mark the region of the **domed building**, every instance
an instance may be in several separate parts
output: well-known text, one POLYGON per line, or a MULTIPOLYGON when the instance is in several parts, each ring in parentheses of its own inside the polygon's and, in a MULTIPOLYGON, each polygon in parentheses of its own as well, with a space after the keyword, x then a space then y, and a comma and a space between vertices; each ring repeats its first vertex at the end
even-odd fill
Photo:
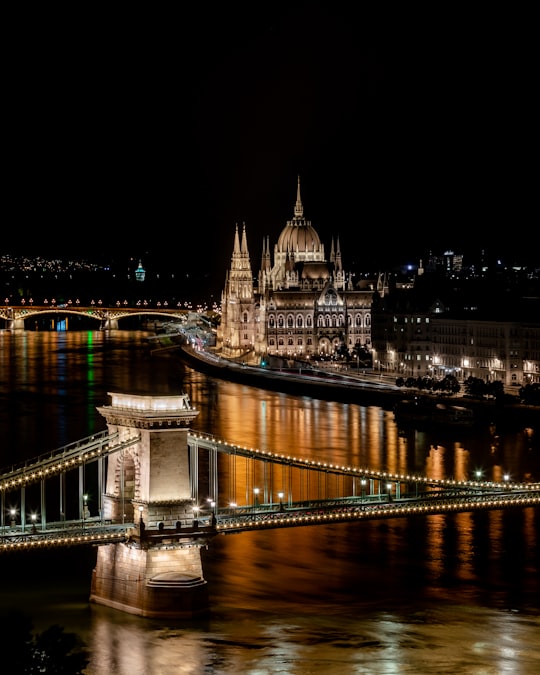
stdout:
POLYGON ((286 223, 274 247, 272 260, 269 237, 263 241, 260 269, 255 283, 248 248, 245 223, 241 235, 236 225, 231 265, 227 273, 221 300, 222 316, 216 344, 225 356, 245 358, 251 362, 259 362, 274 357, 302 360, 321 356, 325 357, 354 352, 360 348, 371 349, 371 303, 374 290, 383 295, 385 289, 382 280, 353 283, 354 275, 343 270, 339 239, 332 239, 329 260, 326 259, 324 246, 310 221, 305 219, 298 178, 296 199, 293 218, 286 223))

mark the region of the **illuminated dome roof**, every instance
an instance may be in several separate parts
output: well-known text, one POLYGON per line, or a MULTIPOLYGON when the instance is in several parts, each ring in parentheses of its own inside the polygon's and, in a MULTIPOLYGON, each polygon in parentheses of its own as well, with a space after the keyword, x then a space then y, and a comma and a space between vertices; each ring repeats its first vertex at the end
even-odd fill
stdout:
POLYGON ((300 196, 300 179, 298 177, 297 198, 294 210, 294 215, 293 219, 287 222, 279 237, 276 248, 280 252, 305 253, 310 253, 321 250, 321 242, 318 234, 312 226, 310 221, 305 220, 303 213, 303 207, 300 196))

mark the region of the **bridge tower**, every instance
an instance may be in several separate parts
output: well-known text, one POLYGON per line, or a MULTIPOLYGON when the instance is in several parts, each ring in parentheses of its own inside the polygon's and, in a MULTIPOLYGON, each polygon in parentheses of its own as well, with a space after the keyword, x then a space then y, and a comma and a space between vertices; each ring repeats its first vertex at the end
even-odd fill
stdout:
POLYGON ((202 568, 200 550, 215 534, 215 526, 199 527, 194 517, 187 436, 190 423, 200 412, 191 407, 187 395, 167 396, 149 396, 109 393, 112 405, 96 408, 105 417, 110 434, 117 432, 126 440, 138 435, 139 441, 109 456, 105 492, 103 496, 103 519, 115 522, 136 523, 126 542, 98 546, 96 566, 93 570, 90 601, 130 613, 153 618, 185 618, 203 615, 208 609, 208 596, 202 568))

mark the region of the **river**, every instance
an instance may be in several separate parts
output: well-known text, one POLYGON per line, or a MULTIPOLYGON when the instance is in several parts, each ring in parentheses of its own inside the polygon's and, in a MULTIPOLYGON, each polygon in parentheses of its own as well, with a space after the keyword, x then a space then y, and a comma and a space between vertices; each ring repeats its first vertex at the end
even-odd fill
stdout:
MULTIPOLYGON (((312 675, 385 674, 536 674, 540 672, 540 509, 522 509, 308 527, 216 537, 201 556, 211 598, 211 616, 199 621, 154 621, 88 603, 95 549, 77 548, 41 553, 4 554, 0 560, 0 608, 18 607, 30 615, 37 631, 56 623, 81 636, 90 650, 89 674, 156 675, 189 674, 312 675)), ((479 468, 485 477, 500 479, 507 472, 513 480, 540 480, 540 430, 493 423, 470 430, 432 431, 398 430, 391 410, 294 396, 210 378, 184 365, 172 352, 150 355, 143 331, 0 332, 0 463, 2 467, 65 445, 107 427, 95 407, 108 403, 108 392, 167 395, 186 392, 200 413, 191 427, 246 446, 402 473, 415 471, 437 477, 468 478, 479 468)))

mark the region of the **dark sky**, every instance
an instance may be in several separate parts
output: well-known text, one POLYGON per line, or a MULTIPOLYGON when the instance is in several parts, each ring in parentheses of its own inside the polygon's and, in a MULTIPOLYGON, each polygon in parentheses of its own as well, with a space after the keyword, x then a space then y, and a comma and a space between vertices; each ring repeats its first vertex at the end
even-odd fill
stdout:
POLYGON ((530 16, 495 15, 493 9, 452 15, 449 9, 397 16, 388 8, 369 13, 363 2, 213 2, 159 6, 122 5, 122 9, 81 7, 22 10, 7 21, 3 85, 4 196, 0 252, 83 257, 163 255, 180 266, 207 265, 220 277, 230 262, 235 223, 246 223, 252 264, 258 269, 263 236, 269 235, 272 246, 293 212, 297 175, 301 176, 304 210, 329 250, 331 237, 339 235, 345 266, 383 267, 394 263, 415 262, 428 251, 476 252, 481 248, 509 256, 536 255, 528 239, 539 221, 536 194, 538 153, 538 50, 530 16))

